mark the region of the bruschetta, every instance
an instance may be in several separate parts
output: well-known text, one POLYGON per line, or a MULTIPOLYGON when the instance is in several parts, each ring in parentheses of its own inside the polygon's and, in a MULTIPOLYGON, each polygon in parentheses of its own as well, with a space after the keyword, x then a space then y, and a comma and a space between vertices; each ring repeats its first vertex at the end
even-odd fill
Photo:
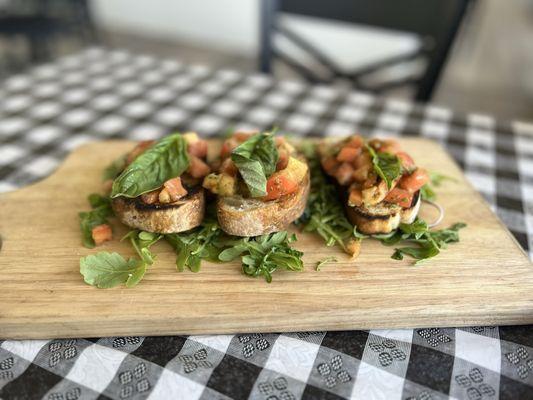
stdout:
POLYGON ((208 143, 201 139, 193 131, 183 134, 174 134, 157 141, 142 141, 126 155, 124 168, 112 182, 111 201, 113 211, 120 221, 133 228, 156 233, 176 233, 189 230, 201 224, 205 211, 205 197, 202 185, 203 178, 212 171, 206 162, 208 143))
POLYGON ((319 152, 323 170, 337 181, 344 199, 347 215, 359 232, 366 234, 385 234, 397 229, 400 223, 411 223, 416 219, 421 203, 420 189, 429 181, 428 173, 423 169, 416 166, 412 158, 400 148, 398 141, 373 139, 367 141, 362 136, 352 136, 340 141, 334 142, 326 141, 319 146, 319 152))
POLYGON ((204 178, 203 187, 217 196, 216 205, 218 221, 222 229, 229 234, 239 236, 258 236, 286 229, 290 223, 299 218, 305 209, 310 187, 310 173, 306 161, 284 137, 275 137, 268 133, 237 132, 223 142, 219 158, 213 167, 215 171, 204 178))

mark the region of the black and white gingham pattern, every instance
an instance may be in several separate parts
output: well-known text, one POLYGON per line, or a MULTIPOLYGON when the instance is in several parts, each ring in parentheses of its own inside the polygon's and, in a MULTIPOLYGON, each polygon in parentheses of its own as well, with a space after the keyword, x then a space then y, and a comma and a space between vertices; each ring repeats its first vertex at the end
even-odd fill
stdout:
MULTIPOLYGON (((264 75, 244 75, 233 70, 212 71, 207 68, 120 51, 91 49, 36 68, 27 74, 11 77, 0 88, 0 192, 12 190, 49 175, 69 151, 84 142, 110 138, 151 139, 176 130, 196 130, 206 136, 218 134, 228 128, 269 128, 277 125, 281 131, 307 136, 347 134, 355 132, 380 136, 421 136, 438 140, 447 148, 527 252, 533 255, 533 126, 525 123, 501 123, 486 115, 461 116, 443 108, 417 105, 401 101, 380 99, 364 93, 344 91, 325 86, 309 86, 295 82, 278 82, 264 75)), ((304 398, 345 399, 533 399, 533 331, 527 327, 436 328, 408 330, 329 332, 172 337, 128 337, 42 341, 0 341, 0 398, 66 400, 99 398, 136 399, 294 399, 304 398)))

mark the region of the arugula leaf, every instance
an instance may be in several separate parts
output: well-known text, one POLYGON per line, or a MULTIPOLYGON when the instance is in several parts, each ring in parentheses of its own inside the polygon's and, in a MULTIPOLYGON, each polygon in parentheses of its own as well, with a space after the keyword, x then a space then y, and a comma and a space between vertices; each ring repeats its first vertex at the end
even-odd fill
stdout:
POLYGON ((420 193, 423 200, 433 201, 436 199, 436 195, 435 191, 433 187, 437 187, 441 185, 443 181, 447 180, 457 182, 455 178, 438 173, 433 171, 434 172, 429 172, 430 182, 426 184, 420 189, 420 193))
POLYGON ((142 262, 149 266, 153 264, 155 257, 149 250, 151 246, 160 240, 163 236, 162 234, 147 232, 146 231, 132 230, 125 235, 121 240, 129 239, 133 247, 140 258, 142 262))
POLYGON ((373 167, 375 172, 386 182, 388 189, 391 189, 393 181, 400 177, 402 173, 402 168, 400 159, 396 155, 388 153, 379 153, 375 151, 372 147, 367 144, 366 147, 370 154, 372 158, 373 167))
POLYGON ((124 283, 127 287, 134 287, 142 278, 146 270, 146 264, 136 259, 132 258, 126 261, 122 256, 117 253, 102 252, 85 257, 80 260, 80 272, 83 276, 86 283, 100 288, 110 288, 124 283))
POLYGON ((266 186, 267 178, 275 172, 277 163, 279 158, 279 154, 272 135, 265 133, 254 135, 234 149, 231 154, 231 159, 235 164, 249 190, 252 197, 259 197, 267 195, 266 186))
POLYGON ((187 268, 194 272, 199 272, 202 259, 212 262, 229 262, 241 256, 243 274, 251 276, 264 276, 269 283, 272 279, 272 273, 279 268, 299 271, 303 269, 303 263, 301 259, 302 253, 290 247, 290 243, 296 240, 295 236, 290 236, 284 231, 256 237, 240 237, 230 236, 224 233, 212 213, 208 209, 208 216, 200 226, 191 232, 165 235, 166 240, 177 252, 176 266, 180 272, 187 268))
POLYGON ((316 267, 316 271, 320 271, 321 267, 327 263, 333 262, 337 262, 338 260, 333 256, 329 256, 331 257, 327 257, 318 262, 317 263, 316 267))
POLYGON ((288 236, 287 231, 283 231, 251 238, 242 238, 236 242, 233 240, 233 246, 223 251, 219 254, 220 261, 230 261, 241 255, 242 267, 243 274, 253 277, 263 276, 269 284, 272 280, 272 273, 281 268, 291 271, 299 271, 303 270, 303 262, 301 258, 303 253, 291 247, 289 244, 297 240, 295 235, 288 236))
POLYGON ((95 248, 95 243, 92 237, 92 229, 99 225, 108 223, 107 219, 113 215, 113 212, 111 207, 111 203, 109 199, 98 194, 92 194, 88 196, 88 200, 93 209, 91 211, 78 213, 82 235, 82 245, 88 248, 95 248))
POLYGON ((431 186, 430 184, 425 184, 420 190, 420 195, 422 199, 423 200, 434 201, 436 198, 436 194, 434 190, 431 186))
POLYGON ((123 196, 132 198, 137 197, 144 193, 157 189, 167 180, 179 176, 186 171, 189 165, 189 159, 187 151, 187 145, 181 134, 177 133, 165 137, 149 148, 135 159, 132 163, 127 166, 118 177, 114 180, 111 195, 112 198, 123 196))
POLYGON ((109 198, 101 195, 97 193, 93 193, 88 196, 88 200, 91 206, 91 208, 95 209, 100 207, 104 207, 110 209, 111 211, 111 202, 109 198))
POLYGON ((311 173, 311 188, 306 209, 302 215, 295 223, 301 227, 303 232, 316 232, 323 238, 327 246, 339 245, 343 250, 347 252, 346 241, 353 237, 360 238, 361 234, 359 234, 345 216, 343 206, 340 201, 336 187, 328 181, 325 175, 322 171, 314 145, 308 142, 303 142, 299 148, 307 158, 311 173))
POLYGON ((129 288, 138 284, 145 274, 147 267, 153 264, 155 257, 149 250, 152 245, 162 238, 162 235, 136 230, 132 230, 121 239, 129 239, 139 257, 139 259, 133 257, 126 261, 122 256, 117 253, 102 252, 80 259, 80 272, 84 277, 84 281, 89 284, 101 288, 110 288, 123 283, 129 288))
POLYGON ((234 244, 232 247, 229 247, 225 249, 220 253, 218 257, 220 261, 224 262, 228 262, 233 260, 238 257, 247 250, 246 242, 250 240, 249 238, 243 238, 241 243, 234 244))
POLYGON ((222 250, 217 242, 219 238, 223 233, 215 219, 210 218, 206 218, 201 226, 190 232, 169 234, 165 235, 165 239, 175 250, 177 254, 176 264, 178 271, 182 272, 185 268, 189 268, 193 272, 199 272, 202 258, 203 259, 213 262, 219 261, 219 255, 222 250))
POLYGON ((126 166, 127 154, 125 154, 113 161, 111 164, 107 166, 103 172, 102 177, 102 181, 105 181, 110 179, 113 180, 121 173, 126 166))
POLYGON ((408 247, 396 248, 391 258, 398 260, 402 260, 404 255, 408 255, 417 260, 414 265, 417 265, 426 260, 430 258, 434 257, 440 253, 440 249, 432 242, 423 242, 425 243, 420 243, 420 247, 408 247))
POLYGON ((435 186, 439 186, 443 183, 441 182, 448 180, 453 182, 457 182, 457 179, 454 178, 434 171, 430 171, 429 173, 430 177, 430 182, 435 186))
POLYGON ((425 223, 422 219, 418 219, 411 224, 401 224, 398 230, 389 238, 381 239, 382 243, 387 244, 395 244, 401 241, 407 241, 417 246, 411 246, 396 248, 391 258, 398 260, 402 260, 405 254, 417 260, 415 266, 426 260, 440 254, 440 250, 446 248, 447 244, 451 243, 455 243, 459 241, 459 230, 467 226, 463 223, 457 223, 446 229, 430 231, 425 223))
POLYGON ((400 231, 408 235, 406 238, 412 235, 416 240, 420 239, 428 230, 428 224, 423 220, 418 218, 410 224, 401 223, 399 226, 400 231))

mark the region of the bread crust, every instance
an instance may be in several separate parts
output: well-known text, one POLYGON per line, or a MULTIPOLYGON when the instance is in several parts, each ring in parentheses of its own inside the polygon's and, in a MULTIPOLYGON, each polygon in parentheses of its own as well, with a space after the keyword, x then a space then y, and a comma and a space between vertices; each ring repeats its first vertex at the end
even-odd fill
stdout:
POLYGON ((418 191, 414 194, 411 206, 405 209, 393 204, 381 203, 376 206, 368 208, 363 206, 357 207, 346 206, 347 215, 351 223, 355 225, 358 231, 364 234, 386 234, 398 228, 401 223, 412 223, 415 219, 419 211, 421 200, 420 192, 418 191))
POLYGON ((205 209, 205 196, 204 189, 200 187, 196 187, 191 189, 186 197, 173 203, 165 204, 154 204, 152 205, 144 203, 138 198, 133 198, 119 197, 112 199, 112 207, 115 214, 119 220, 127 226, 149 232, 160 233, 177 233, 189 230, 200 225, 204 217, 205 209))
POLYGON ((247 237, 248 236, 256 236, 284 230, 295 220, 300 217, 305 209, 310 189, 310 174, 308 170, 306 175, 300 184, 297 191, 293 193, 272 201, 262 201, 258 199, 246 199, 239 196, 218 197, 217 202, 217 215, 220 227, 227 233, 231 235, 247 237))

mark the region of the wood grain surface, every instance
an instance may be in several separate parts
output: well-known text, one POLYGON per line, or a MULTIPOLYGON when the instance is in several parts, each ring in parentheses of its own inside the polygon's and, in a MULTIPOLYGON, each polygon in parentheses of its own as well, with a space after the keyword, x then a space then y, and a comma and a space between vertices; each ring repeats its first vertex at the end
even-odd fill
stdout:
MULTIPOLYGON (((79 148, 47 179, 17 191, 0 195, 0 234, 4 242, 0 254, 0 338, 39 338, 255 332, 484 325, 533 323, 533 267, 512 236, 465 179, 457 166, 438 144, 423 139, 403 139, 403 145, 421 166, 458 178, 458 183, 448 182, 438 189, 439 202, 447 209, 443 227, 460 220, 469 224, 461 233, 461 242, 450 246, 436 258, 420 266, 413 266, 411 260, 397 261, 390 259, 393 249, 371 240, 365 241, 359 258, 353 262, 336 247, 328 248, 315 235, 299 234, 296 247, 304 251, 305 272, 275 272, 272 284, 241 275, 239 263, 215 264, 203 263, 200 273, 176 272, 174 252, 165 242, 152 247, 158 258, 139 285, 131 290, 121 287, 103 290, 86 285, 79 272, 79 258, 100 251, 116 251, 125 256, 134 255, 128 244, 114 240, 96 249, 85 249, 81 244, 77 213, 89 209, 87 194, 100 190, 102 169, 112 160, 130 148, 133 143, 121 141, 92 143, 79 148), (317 262, 330 255, 337 256, 338 263, 325 265, 319 273, 314 270, 317 262)), ((127 229, 115 222, 115 237, 120 238, 127 229)), ((433 210, 424 206, 421 214, 429 219, 433 210)))

